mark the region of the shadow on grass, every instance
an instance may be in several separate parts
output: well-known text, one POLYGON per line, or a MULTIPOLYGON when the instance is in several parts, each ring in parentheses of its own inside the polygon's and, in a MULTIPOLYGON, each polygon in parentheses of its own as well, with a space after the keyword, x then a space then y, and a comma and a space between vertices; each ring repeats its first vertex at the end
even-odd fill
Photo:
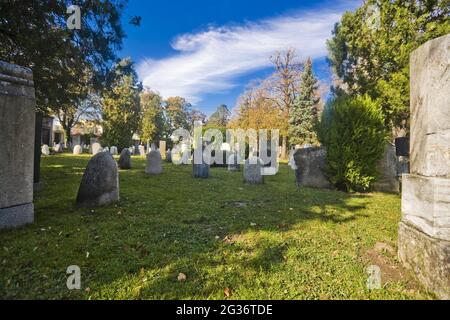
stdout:
POLYGON ((242 172, 228 172, 222 168, 211 169, 211 179, 192 179, 190 166, 176 166, 164 163, 164 172, 159 177, 144 174, 144 158, 133 157, 133 170, 120 171, 121 200, 119 204, 101 208, 78 209, 73 206, 83 169, 90 157, 56 156, 43 159, 43 190, 35 195, 36 223, 25 228, 1 233, 0 239, 5 248, 0 257, 4 262, 0 278, 7 286, 0 287, 0 297, 82 298, 222 298, 221 290, 226 286, 239 286, 241 278, 262 271, 267 272, 283 263, 288 247, 285 234, 312 227, 320 229, 325 224, 338 225, 369 217, 363 212, 369 199, 367 195, 351 195, 336 191, 295 188, 294 173, 286 166, 282 166, 277 176, 267 177, 265 185, 251 186, 242 184, 242 172), (73 292, 65 288, 65 269, 72 264, 80 265, 82 272, 85 291, 73 292), (177 277, 179 271, 188 274, 188 281, 179 284, 177 277))

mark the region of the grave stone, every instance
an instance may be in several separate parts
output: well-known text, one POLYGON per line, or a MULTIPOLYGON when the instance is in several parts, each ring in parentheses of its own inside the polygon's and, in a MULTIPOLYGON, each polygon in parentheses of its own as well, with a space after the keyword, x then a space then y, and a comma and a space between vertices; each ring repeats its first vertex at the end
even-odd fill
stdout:
POLYGON ((264 183, 264 177, 262 173, 263 164, 261 160, 255 156, 251 156, 245 161, 244 166, 244 182, 248 184, 260 184, 264 183))
POLYGON ((45 145, 42 145, 41 149, 41 153, 46 156, 49 156, 50 154, 50 150, 48 145, 44 144, 45 145))
POLYGON ((75 155, 79 155, 83 153, 82 147, 80 145, 76 145, 73 149, 73 154, 75 155))
MULTIPOLYGON (((0 229, 18 227, 34 221, 33 194, 33 183, 35 143, 35 94, 32 70, 26 68, 0 61, 0 144, 1 148, 0 157, 0 229)), ((37 152, 40 151, 38 145, 37 152)))
POLYGON ((116 146, 112 146, 110 151, 111 155, 116 155, 118 154, 118 150, 116 146))
POLYGON ((94 142, 91 147, 92 151, 92 154, 95 155, 99 153, 103 150, 100 144, 96 142, 94 142))
POLYGON ((118 163, 120 169, 131 169, 131 153, 129 149, 125 148, 121 151, 121 152, 118 163))
POLYGON ((450 299, 450 93, 450 34, 428 41, 413 52, 410 57, 410 115, 410 174, 402 175, 402 217, 399 226, 398 244, 400 261, 408 268, 412 270, 425 287, 436 294, 440 299, 450 299))
POLYGON ((145 173, 150 174, 161 174, 163 170, 162 165, 162 160, 160 152, 157 150, 151 150, 147 155, 146 160, 146 164, 145 173))
POLYGON ((76 202, 79 207, 95 207, 110 204, 119 201, 119 178, 117 165, 112 156, 107 152, 99 152, 90 159, 83 175, 77 197, 76 202))
POLYGON ((324 170, 326 162, 326 149, 319 147, 308 147, 306 148, 301 148, 296 150, 293 157, 294 157, 295 165, 297 169, 295 170, 296 174, 296 182, 297 186, 301 186, 317 188, 332 188, 332 186, 325 175, 323 170, 324 170))

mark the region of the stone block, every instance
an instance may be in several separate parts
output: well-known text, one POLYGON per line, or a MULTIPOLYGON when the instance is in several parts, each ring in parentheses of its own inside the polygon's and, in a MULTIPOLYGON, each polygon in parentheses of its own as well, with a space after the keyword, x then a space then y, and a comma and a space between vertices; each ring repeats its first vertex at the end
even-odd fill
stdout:
POLYGON ((26 68, 0 61, 0 144, 1 148, 0 157, 0 229, 5 228, 17 227, 33 221, 33 187, 35 118, 35 95, 32 71, 26 68))
POLYGON ((446 178, 432 177, 427 177, 411 174, 402 176, 402 212, 404 221, 414 224, 418 229, 435 238, 450 241, 450 179, 446 178))
POLYGON ((317 188, 332 188, 332 184, 328 180, 323 171, 325 167, 326 161, 326 151, 324 148, 314 147, 305 148, 297 149, 294 155, 295 166, 297 167, 296 172, 296 180, 297 186, 303 186, 317 188))

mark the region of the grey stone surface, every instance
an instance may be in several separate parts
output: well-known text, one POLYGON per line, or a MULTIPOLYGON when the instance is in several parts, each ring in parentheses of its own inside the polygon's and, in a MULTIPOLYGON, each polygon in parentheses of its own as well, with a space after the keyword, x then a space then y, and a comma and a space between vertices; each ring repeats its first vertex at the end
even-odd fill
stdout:
POLYGON ((43 146, 42 144, 41 151, 42 155, 49 156, 50 154, 50 150, 48 145, 44 144, 43 146))
POLYGON ((195 164, 194 162, 193 167, 193 177, 196 178, 202 178, 204 179, 209 178, 210 174, 210 167, 208 164, 204 163, 200 164, 195 164))
POLYGON ((402 208, 403 220, 414 225, 420 230, 435 238, 450 241, 450 178, 428 177, 409 174, 402 177, 403 184, 402 189, 402 208))
POLYGON ((427 42, 412 53, 410 59, 411 91, 410 147, 411 173, 429 176, 441 176, 450 177, 450 69, 450 34, 427 42))
POLYGON ((400 183, 398 177, 397 171, 399 166, 398 161, 396 154, 396 150, 394 145, 387 143, 383 156, 378 163, 378 168, 379 176, 377 180, 373 185, 375 191, 399 193, 400 189, 400 183))
POLYGON ((118 150, 116 146, 112 146, 110 150, 111 155, 116 155, 118 154, 118 150))
POLYGON ((76 145, 73 149, 73 153, 74 155, 78 155, 83 153, 83 150, 81 146, 80 145, 76 145))
POLYGON ((100 144, 96 142, 94 142, 91 146, 91 151, 93 155, 95 155, 103 151, 103 150, 100 144))
POLYGON ((297 186, 302 186, 318 188, 332 188, 332 184, 328 180, 323 171, 325 167, 326 159, 326 151, 324 148, 316 147, 310 147, 306 148, 297 149, 293 155, 295 163, 296 168, 296 182, 297 186))
POLYGON ((138 149, 140 157, 141 156, 145 156, 146 152, 145 151, 145 147, 143 145, 139 145, 138 149))
POLYGON ((53 151, 56 153, 61 153, 63 150, 61 144, 57 143, 59 144, 54 145, 53 147, 53 151))
POLYGON ((441 299, 450 299, 450 242, 436 239, 417 229, 415 226, 402 221, 399 226, 399 259, 406 267, 414 272, 420 282, 429 290, 435 293, 441 299))
POLYGON ((244 166, 244 182, 248 184, 260 184, 264 183, 264 177, 262 174, 263 163, 260 159, 254 156, 251 157, 245 161, 244 166))
POLYGON ((233 152, 229 155, 227 163, 228 165, 228 171, 240 171, 240 160, 237 152, 233 152))
POLYGON ((131 169, 131 153, 129 149, 125 148, 121 151, 121 152, 118 163, 119 168, 122 169, 131 169))
POLYGON ((166 152, 166 161, 170 163, 171 161, 172 163, 172 153, 170 149, 166 152))
POLYGON ((450 34, 445 36, 429 41, 414 51, 411 56, 411 89, 410 168, 411 174, 402 175, 402 219, 399 226, 398 246, 399 250, 399 258, 405 266, 411 269, 426 288, 436 293, 441 298, 450 300, 450 116, 450 34))
POLYGON ((22 226, 26 224, 32 223, 34 220, 34 207, 32 202, 28 204, 20 205, 7 208, 0 208, 0 229, 14 228, 22 226))
POLYGON ((147 155, 146 162, 145 173, 150 174, 161 174, 163 170, 162 165, 162 160, 160 152, 157 150, 151 150, 147 155))
POLYGON ((35 119, 35 93, 32 73, 30 69, 0 61, 0 144, 1 148, 0 157, 0 229, 19 226, 33 221, 33 186, 35 119))
POLYGON ((100 152, 93 156, 88 163, 81 181, 76 201, 77 205, 81 207, 95 207, 110 204, 119 201, 119 178, 117 165, 112 156, 107 152, 100 152))

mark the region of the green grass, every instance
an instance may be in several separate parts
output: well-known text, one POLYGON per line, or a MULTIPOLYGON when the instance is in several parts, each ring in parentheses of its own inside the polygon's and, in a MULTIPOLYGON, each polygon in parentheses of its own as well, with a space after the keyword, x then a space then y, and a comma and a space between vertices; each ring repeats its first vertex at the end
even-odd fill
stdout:
MULTIPOLYGON (((372 263, 370 252, 376 242, 382 242, 396 248, 398 222, 400 217, 400 197, 396 195, 378 193, 368 194, 347 194, 336 191, 296 188, 293 170, 282 164, 278 175, 266 177, 266 184, 257 186, 243 185, 242 172, 228 172, 222 168, 211 168, 211 179, 204 180, 191 178, 191 166, 177 166, 165 163, 162 176, 149 176, 144 173, 144 158, 133 158, 134 170, 120 171, 120 204, 92 209, 78 209, 74 205, 77 189, 89 156, 60 155, 43 158, 42 165, 43 190, 35 194, 35 223, 21 229, 0 232, 0 298, 77 299, 224 299, 224 288, 231 288, 231 299, 420 299, 433 297, 407 276, 383 279, 383 289, 367 290, 365 268, 372 263), (69 265, 77 265, 81 267, 82 290, 68 290, 66 286, 66 270, 69 265), (176 280, 179 273, 185 273, 188 279, 183 282, 176 280)), ((394 255, 380 253, 380 259, 393 270, 402 270, 394 255)))

